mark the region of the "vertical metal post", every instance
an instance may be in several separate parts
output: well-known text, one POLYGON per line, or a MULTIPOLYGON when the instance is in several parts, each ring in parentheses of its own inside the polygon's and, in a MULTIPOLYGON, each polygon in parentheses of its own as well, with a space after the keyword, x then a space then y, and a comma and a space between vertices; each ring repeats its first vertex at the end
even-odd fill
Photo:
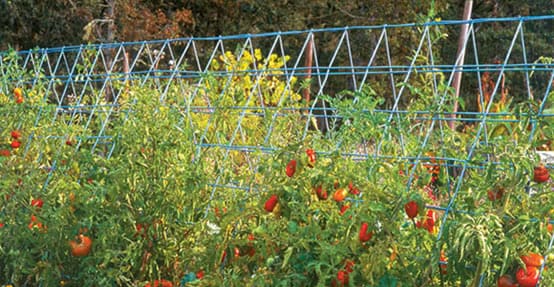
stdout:
MULTIPOLYGON (((460 92, 460 88, 462 76, 462 71, 455 71, 453 80, 452 85, 455 91, 454 103, 453 112, 451 116, 452 120, 448 124, 451 129, 455 129, 455 122, 456 114, 458 111, 458 99, 460 92)), ((464 46, 466 42, 466 37, 469 25, 468 23, 462 24, 458 42, 458 46, 456 56, 457 62, 456 60, 455 66, 460 66, 464 64, 465 51, 464 46)), ((468 21, 471 17, 472 12, 473 0, 466 0, 464 5, 463 20, 468 21)))
MULTIPOLYGON (((306 73, 305 80, 309 82, 310 80, 311 82, 312 65, 313 57, 313 34, 310 33, 308 36, 311 38, 308 41, 305 53, 305 61, 306 73)), ((303 96, 307 107, 308 105, 309 107, 310 97, 310 88, 311 84, 307 84, 305 88, 303 90, 303 96)))

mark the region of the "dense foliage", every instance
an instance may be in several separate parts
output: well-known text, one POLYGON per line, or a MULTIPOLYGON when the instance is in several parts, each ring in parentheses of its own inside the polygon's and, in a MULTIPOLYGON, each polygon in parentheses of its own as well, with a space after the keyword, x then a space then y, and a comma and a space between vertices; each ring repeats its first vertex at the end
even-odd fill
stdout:
POLYGON ((239 57, 231 52, 218 56, 199 84, 192 85, 187 79, 174 80, 161 97, 158 78, 129 82, 119 87, 122 93, 116 105, 109 105, 92 85, 80 101, 86 105, 58 107, 43 96, 49 88, 35 74, 22 70, 15 61, 2 75, 9 92, 0 96, 0 282, 26 286, 305 286, 493 286, 502 275, 510 275, 523 286, 533 286, 538 274, 546 287, 554 283, 551 269, 551 254, 552 180, 534 150, 552 140, 552 122, 538 115, 538 103, 533 101, 515 105, 464 131, 450 130, 434 116, 451 110, 451 99, 441 100, 433 96, 448 91, 444 75, 437 77, 439 91, 435 93, 425 77, 409 88, 419 91, 406 110, 393 118, 381 108, 388 102, 368 85, 356 92, 346 90, 333 97, 323 95, 337 110, 336 118, 349 119, 325 135, 308 127, 307 114, 298 108, 307 105, 299 94, 303 83, 276 73, 259 73, 256 80, 243 71, 256 62, 262 71, 282 67, 288 59, 255 51, 239 57), (32 85, 16 84, 11 79, 38 79, 32 85), (234 71, 233 77, 217 77, 219 71, 234 71))

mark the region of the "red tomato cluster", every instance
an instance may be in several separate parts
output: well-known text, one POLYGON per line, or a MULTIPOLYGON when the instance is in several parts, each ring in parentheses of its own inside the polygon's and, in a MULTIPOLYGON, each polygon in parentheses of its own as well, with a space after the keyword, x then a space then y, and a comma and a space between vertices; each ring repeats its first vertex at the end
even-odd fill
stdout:
MULTIPOLYGON (((14 150, 16 150, 20 148, 22 144, 21 139, 22 135, 20 131, 18 130, 15 130, 11 131, 11 136, 12 140, 10 144, 10 147, 14 150)), ((0 149, 0 156, 4 157, 8 157, 11 155, 11 151, 8 149, 0 149)))
POLYGON ((425 220, 421 221, 417 221, 416 226, 418 228, 422 228, 426 229, 429 233, 433 233, 435 230, 435 224, 437 219, 437 215, 435 211, 429 209, 427 212, 425 220))
POLYGON ((521 261, 524 263, 525 267, 521 267, 517 269, 515 276, 515 282, 511 275, 507 274, 502 275, 497 281, 497 287, 535 287, 538 283, 540 276, 540 269, 544 264, 544 259, 542 255, 535 253, 528 253, 528 254, 520 256, 521 261))
POLYGON ((360 190, 356 187, 354 186, 352 182, 350 182, 348 186, 349 190, 350 193, 354 195, 358 195, 360 194, 360 190))
POLYGON ((326 200, 328 197, 328 192, 320 185, 315 188, 315 192, 318 198, 318 199, 322 200, 326 200))
POLYGON ((344 269, 342 269, 337 272, 337 276, 331 282, 331 286, 338 287, 340 287, 347 286, 349 282, 349 274, 353 272, 354 265, 355 265, 354 261, 350 260, 346 260, 344 265, 345 265, 344 269))
MULTIPOLYGON (((291 159, 287 165, 286 164, 285 172, 288 177, 293 177, 296 171, 297 163, 296 159, 291 159)), ((306 152, 308 158, 307 165, 311 168, 315 166, 316 158, 315 151, 312 149, 307 149, 306 152)))
POLYGON ((33 216, 32 214, 31 219, 31 220, 28 226, 28 228, 32 230, 32 229, 36 228, 40 231, 46 231, 46 226, 41 223, 34 214, 33 216))
POLYGON ((15 88, 13 92, 14 93, 14 97, 17 104, 20 104, 24 102, 23 93, 22 89, 20 88, 15 88))

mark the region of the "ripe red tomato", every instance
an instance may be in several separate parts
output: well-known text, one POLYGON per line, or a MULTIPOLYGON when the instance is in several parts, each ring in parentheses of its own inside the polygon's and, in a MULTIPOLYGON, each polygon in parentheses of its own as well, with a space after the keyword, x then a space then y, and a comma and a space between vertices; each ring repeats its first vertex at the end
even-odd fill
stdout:
POLYGON ((429 233, 433 233, 435 230, 435 225, 437 218, 436 213, 432 210, 431 209, 427 211, 426 219, 422 221, 417 221, 416 223, 416 227, 419 228, 425 228, 429 233))
POLYGON ((273 194, 275 195, 271 195, 271 197, 265 202, 264 209, 268 212, 273 212, 274 209, 278 202, 278 198, 277 195, 273 194))
POLYGON ((315 188, 315 190, 316 194, 318 198, 318 199, 322 200, 326 200, 328 198, 328 194, 326 190, 323 189, 321 185, 315 188))
POLYGON ((535 287, 537 284, 539 279, 539 275, 540 273, 538 268, 531 266, 527 266, 526 271, 525 268, 519 268, 516 273, 516 278, 517 282, 519 285, 519 287, 535 287))
POLYGON ((513 277, 507 274, 500 276, 497 281, 497 287, 516 287, 518 286, 514 280, 513 277))
POLYGON ((356 186, 355 187, 351 181, 348 186, 349 190, 351 194, 356 195, 360 194, 360 191, 356 186))
POLYGON ((31 204, 31 206, 39 208, 42 208, 44 203, 43 200, 39 199, 32 199, 31 204))
POLYGON ((530 266, 540 268, 544 263, 544 258, 542 255, 535 253, 528 253, 530 254, 520 256, 521 259, 528 268, 530 266))
POLYGON ((542 164, 534 168, 534 175, 533 180, 538 183, 542 183, 548 181, 550 177, 549 174, 548 169, 542 164))
POLYGON ((344 214, 350 207, 350 205, 346 204, 344 205, 342 205, 340 209, 340 215, 344 215, 344 214))
POLYGON ((494 201, 498 200, 502 198, 505 191, 504 188, 501 187, 490 190, 488 190, 487 193, 488 198, 490 201, 494 201))
POLYGON ((74 240, 70 241, 71 251, 72 255, 77 257, 81 257, 86 256, 90 253, 92 246, 92 239, 87 236, 81 234, 75 238, 78 240, 74 240))
POLYGON ((333 199, 337 202, 341 202, 345 199, 348 194, 348 192, 344 189, 340 188, 336 190, 333 196, 333 199))
POLYGON ((361 227, 359 233, 359 240, 363 243, 364 243, 368 241, 372 238, 373 233, 372 232, 368 232, 368 228, 369 226, 367 222, 363 222, 361 225, 361 227))
POLYGON ((200 280, 204 277, 204 272, 203 270, 199 270, 196 274, 197 279, 200 280))
POLYGON ((345 271, 349 273, 353 272, 353 269, 355 265, 355 262, 351 260, 346 260, 345 263, 345 271))
POLYGON ((255 255, 256 251, 254 247, 252 246, 246 246, 244 247, 244 251, 242 255, 243 256, 248 255, 249 257, 253 257, 255 255))
POLYGON ((339 284, 341 284, 338 286, 344 286, 348 285, 349 279, 349 275, 347 271, 345 270, 340 270, 337 272, 337 276, 336 278, 339 284))
POLYGON ((46 231, 47 227, 40 222, 35 215, 31 215, 31 220, 29 224, 28 223, 28 228, 32 230, 32 229, 36 227, 38 230, 42 231, 46 231))
POLYGON ((73 142, 69 139, 67 139, 65 143, 67 146, 72 146, 73 144, 73 142))
POLYGON ((21 132, 17 130, 13 130, 11 133, 11 135, 12 139, 17 140, 21 137, 21 132))
POLYGON ((307 148, 306 153, 308 157, 308 165, 309 167, 313 167, 315 166, 316 158, 316 154, 314 150, 312 149, 308 149, 307 148))
POLYGON ((429 209, 427 212, 427 217, 426 222, 425 222, 428 227, 429 228, 433 228, 435 225, 437 218, 436 212, 433 210, 429 209))
POLYGON ((223 207, 220 211, 220 208, 216 207, 214 209, 215 216, 219 218, 223 215, 221 213, 225 214, 227 212, 227 208, 225 207, 223 207))
POLYGON ((11 143, 11 147, 14 149, 18 149, 21 145, 21 142, 17 140, 13 140, 11 143))
POLYGON ((407 215, 410 219, 417 217, 418 213, 418 203, 412 200, 405 204, 404 208, 407 215))
POLYGON ((292 177, 295 173, 296 169, 296 164, 297 166, 296 160, 293 159, 287 164, 286 169, 286 174, 288 177, 292 177))
POLYGON ((0 152, 0 156, 7 157, 11 156, 10 155, 10 151, 6 149, 1 149, 0 152))

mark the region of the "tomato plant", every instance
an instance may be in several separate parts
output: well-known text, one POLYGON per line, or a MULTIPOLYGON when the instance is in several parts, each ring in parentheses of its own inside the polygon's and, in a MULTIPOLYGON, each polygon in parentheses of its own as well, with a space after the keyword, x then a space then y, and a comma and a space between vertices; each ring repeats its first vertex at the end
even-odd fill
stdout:
MULTIPOLYGON (((116 104, 107 103, 94 85, 84 89, 79 110, 69 103, 62 108, 41 96, 49 93, 48 84, 6 83, 13 92, 0 97, 2 120, 0 128, 0 237, 13 239, 0 241, 0 281, 32 285, 56 286, 61 282, 73 286, 171 286, 177 282, 193 286, 479 286, 515 286, 513 274, 520 286, 535 286, 539 267, 548 266, 549 220, 553 215, 549 204, 554 198, 547 167, 529 152, 538 141, 526 129, 529 105, 517 105, 517 118, 481 122, 483 126, 447 129, 429 113, 449 112, 451 97, 441 104, 429 95, 450 94, 450 88, 441 72, 419 73, 416 80, 402 86, 413 101, 396 105, 399 112, 391 116, 389 100, 369 85, 330 96, 320 95, 333 108, 335 125, 323 134, 310 119, 317 116, 303 113, 306 103, 299 93, 309 83, 294 84, 299 80, 283 71, 288 58, 270 54, 265 59, 259 50, 254 49, 236 55, 229 51, 214 56, 200 83, 191 84, 188 79, 145 81, 138 86, 132 79, 123 84, 114 79, 111 88, 119 97, 116 104), (232 78, 220 76, 234 70, 232 78), (243 71, 257 68, 257 75, 243 71), (531 139, 529 145, 520 139, 531 139)), ((541 282, 552 284, 554 277, 548 269, 540 274, 541 282)), ((425 68, 425 56, 414 59, 425 68)), ((548 134, 549 125, 543 125, 540 135, 548 134)), ((87 69, 77 66, 79 77, 87 69)))

